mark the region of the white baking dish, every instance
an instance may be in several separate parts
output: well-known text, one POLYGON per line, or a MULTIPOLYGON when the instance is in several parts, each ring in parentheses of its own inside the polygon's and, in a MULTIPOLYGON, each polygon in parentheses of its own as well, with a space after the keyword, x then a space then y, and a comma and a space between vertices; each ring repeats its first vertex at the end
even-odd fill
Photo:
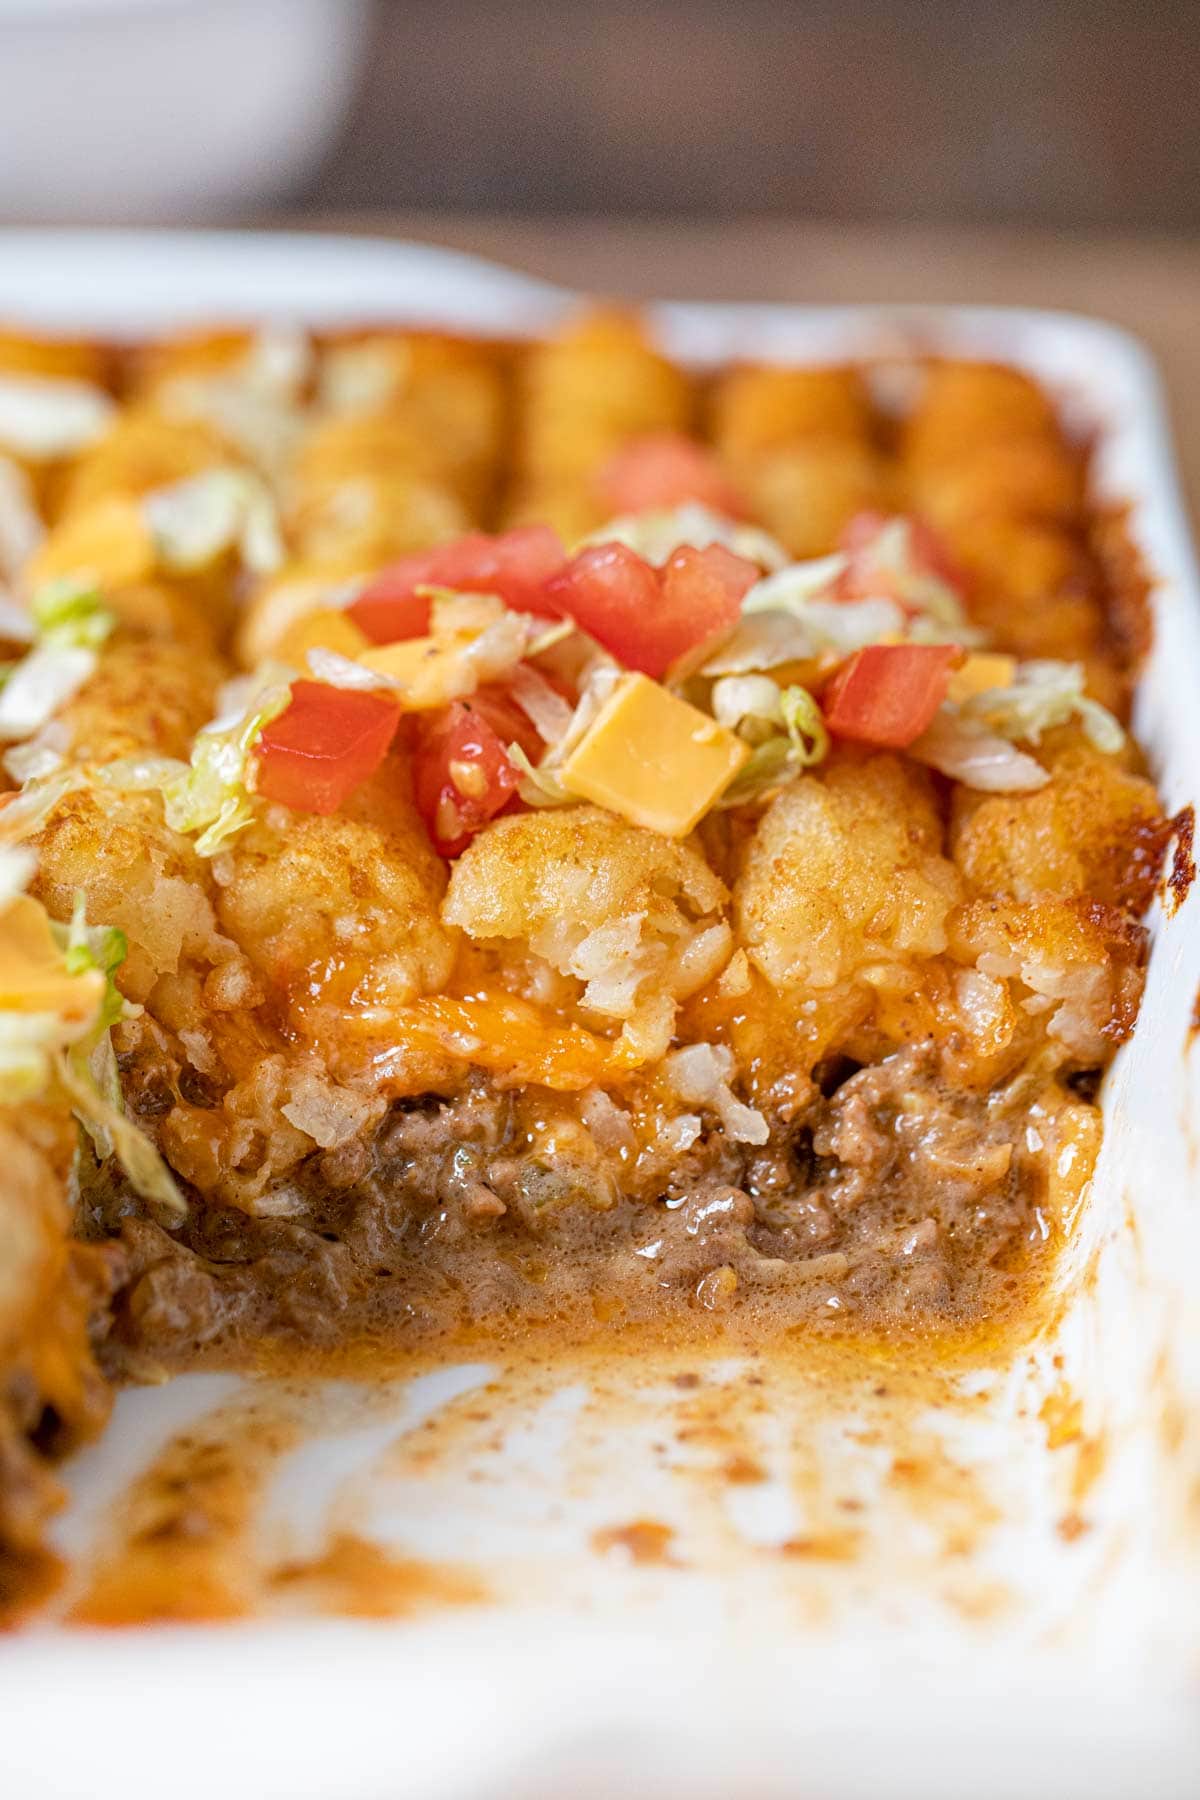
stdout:
MULTIPOLYGON (((97 1635, 42 1626, 0 1648, 0 1790, 12 1800, 54 1795, 384 1800, 385 1796, 713 1795, 898 1796, 1187 1796, 1200 1789, 1200 1186, 1200 1075, 1188 1045, 1200 973, 1200 903, 1193 894, 1171 918, 1159 914, 1142 1021, 1107 1082, 1108 1137, 1093 1192, 1065 1260, 1056 1319, 1012 1366, 948 1379, 938 1406, 908 1398, 889 1373, 769 1358, 651 1354, 532 1371, 472 1364, 386 1385, 249 1390, 299 1435, 273 1469, 244 1547, 248 1562, 311 1554, 332 1530, 350 1530, 418 1558, 451 1559, 480 1573, 491 1602, 370 1624, 295 1615, 263 1623, 97 1635), (670 1560, 626 1564, 594 1548, 593 1533, 642 1518, 671 1526, 670 1560), (729 1481, 730 1458, 753 1458, 769 1479, 729 1481)), ((663 305, 655 317, 675 351, 700 358, 769 353, 802 358, 928 342, 1028 364, 1102 433, 1095 470, 1102 495, 1132 502, 1132 529, 1156 575, 1155 640, 1136 716, 1169 808, 1194 798, 1200 771, 1200 596, 1154 372, 1136 343, 1097 322, 1043 313, 663 305)), ((540 329, 570 298, 487 264, 412 246, 299 238, 24 236, 0 239, 0 317, 134 331, 201 317, 421 318, 499 330, 540 329)), ((62 1546, 86 1556, 126 1483, 175 1430, 219 1431, 248 1404, 244 1386, 203 1375, 120 1397, 111 1434, 69 1471, 75 1502, 58 1529, 62 1546)))

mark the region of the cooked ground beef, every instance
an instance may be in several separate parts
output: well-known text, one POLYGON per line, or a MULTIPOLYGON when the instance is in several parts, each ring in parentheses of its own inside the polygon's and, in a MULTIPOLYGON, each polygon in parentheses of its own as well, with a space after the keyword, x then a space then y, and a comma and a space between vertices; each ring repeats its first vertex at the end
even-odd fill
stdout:
POLYGON ((1043 1097, 1044 1133, 1029 1133, 1029 1097, 953 1094, 936 1080, 928 1053, 911 1048, 852 1075, 760 1147, 732 1145, 718 1128, 704 1131, 650 1196, 634 1198, 593 1162, 561 1155, 552 1166, 528 1152, 513 1099, 475 1084, 454 1101, 397 1105, 368 1137, 309 1159, 290 1190, 273 1200, 288 1216, 250 1217, 236 1209, 196 1206, 183 1229, 169 1231, 145 1218, 118 1187, 98 1185, 91 1197, 89 1225, 98 1234, 121 1231, 133 1269, 114 1334, 118 1358, 181 1360, 263 1340, 329 1343, 380 1330, 407 1340, 516 1316, 531 1321, 659 1317, 673 1308, 716 1307, 732 1295, 780 1323, 955 1323, 996 1311, 1040 1242, 1056 1109, 1086 1106, 1058 1089, 1043 1097))

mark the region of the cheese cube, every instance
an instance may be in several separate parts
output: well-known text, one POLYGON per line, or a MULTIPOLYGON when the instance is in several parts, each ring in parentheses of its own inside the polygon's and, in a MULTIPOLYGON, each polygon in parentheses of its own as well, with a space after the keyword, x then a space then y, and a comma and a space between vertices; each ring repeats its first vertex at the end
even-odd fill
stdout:
POLYGON ((672 838, 688 834, 746 762, 750 749, 730 731, 641 673, 628 675, 621 681, 559 773, 566 791, 599 804, 636 824, 672 838))
POLYGON ((360 652, 357 659, 361 665, 397 683, 399 701, 404 711, 419 711, 439 707, 474 690, 475 678, 464 660, 464 653, 477 638, 475 632, 441 637, 424 636, 401 641, 360 652))
POLYGON ((960 703, 978 694, 1011 685, 1015 679, 1017 666, 1015 658, 1005 653, 973 652, 968 655, 961 667, 951 672, 946 696, 953 702, 960 703))

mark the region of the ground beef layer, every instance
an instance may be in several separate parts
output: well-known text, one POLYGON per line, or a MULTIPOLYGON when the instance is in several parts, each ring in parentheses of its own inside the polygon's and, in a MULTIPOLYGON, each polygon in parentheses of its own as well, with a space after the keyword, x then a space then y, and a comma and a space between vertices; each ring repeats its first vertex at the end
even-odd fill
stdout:
POLYGON ((1027 1082, 995 1095, 954 1093, 937 1079, 931 1054, 911 1048, 849 1075, 761 1148, 732 1144, 718 1129, 706 1132, 680 1156, 658 1190, 635 1199, 593 1163, 562 1154, 552 1165, 529 1153, 516 1099, 476 1081, 453 1100, 399 1103, 370 1135, 337 1153, 314 1156, 299 1172, 284 1216, 252 1218, 234 1208, 195 1207, 183 1228, 169 1230, 146 1219, 118 1186, 100 1183, 90 1193, 88 1227, 98 1235, 120 1232, 131 1263, 110 1346, 118 1362, 171 1364, 273 1341, 320 1346, 371 1332, 410 1342, 479 1324, 563 1322, 581 1330, 683 1310, 718 1311, 735 1300, 783 1325, 964 1326, 1009 1310, 1039 1252, 1065 1229, 1099 1144, 1100 1114, 1089 1100, 1055 1083, 1032 1095, 1027 1082), (1069 1187, 1055 1171, 1067 1141, 1076 1148, 1069 1187))

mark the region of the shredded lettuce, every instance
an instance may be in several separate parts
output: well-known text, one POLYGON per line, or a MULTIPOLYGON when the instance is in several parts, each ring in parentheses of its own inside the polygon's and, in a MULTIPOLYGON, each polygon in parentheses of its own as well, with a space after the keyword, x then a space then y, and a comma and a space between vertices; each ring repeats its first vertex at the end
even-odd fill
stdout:
POLYGON ((771 790, 784 785, 794 771, 789 740, 783 736, 776 736, 755 748, 747 761, 716 803, 718 810, 727 810, 758 799, 771 790))
POLYGON ((962 704, 961 714, 1003 737, 1037 744, 1045 732, 1077 718, 1094 749, 1113 755, 1123 747, 1126 738, 1122 727, 1109 711, 1084 693, 1085 675, 1081 664, 1037 659, 1019 664, 1014 682, 1010 686, 990 689, 972 696, 962 704))
POLYGON ((558 772, 590 728, 603 706, 623 677, 623 671, 615 663, 605 660, 593 664, 581 686, 578 700, 561 733, 549 746, 538 765, 534 765, 518 743, 509 744, 506 750, 507 757, 521 777, 519 792, 527 804, 535 807, 558 806, 577 803, 577 796, 569 794, 562 785, 558 772))
MULTIPOLYGON (((0 577, 15 578, 45 538, 45 528, 36 504, 32 485, 20 464, 0 454, 0 577)), ((0 596, 0 636, 13 635, 5 629, 3 614, 9 610, 0 596)), ((23 612, 10 602, 13 612, 23 612)))
POLYGON ((966 622, 959 596, 954 587, 930 571, 917 554, 913 539, 912 521, 904 516, 897 516, 884 523, 871 543, 857 551, 861 579, 869 588, 873 574, 878 575, 881 593, 897 596, 906 609, 919 614, 956 637, 966 622))
POLYGON ((781 689, 776 682, 761 673, 720 677, 714 684, 711 695, 712 710, 717 721, 727 729, 738 732, 750 743, 762 742, 784 729, 781 689))
POLYGON ((228 550, 236 548, 244 565, 255 574, 269 574, 281 565, 284 555, 273 498, 263 481, 247 470, 225 468, 211 470, 150 493, 142 502, 143 515, 155 541, 160 560, 168 570, 186 572, 204 567, 228 550))
POLYGON ((572 725, 573 709, 556 688, 536 669, 525 663, 520 663, 513 672, 509 684, 509 691, 547 745, 555 745, 565 737, 572 725))
POLYGON ((53 1060, 53 1074, 72 1103, 73 1110, 89 1136, 101 1161, 114 1154, 136 1194, 178 1218, 186 1214, 187 1205, 167 1166, 144 1132, 129 1119, 120 1107, 115 1058, 108 1035, 104 1036, 99 1053, 83 1061, 73 1054, 59 1053, 53 1060), (115 1083, 117 1099, 111 1094, 115 1083))
POLYGON ((521 778, 518 784, 518 792, 525 803, 533 807, 553 807, 577 803, 577 797, 568 793, 553 769, 533 764, 521 746, 514 741, 506 747, 506 758, 518 772, 521 778))
POLYGON ((762 529, 740 523, 695 501, 669 509, 653 509, 612 519, 582 540, 581 546, 620 541, 651 563, 661 566, 679 547, 690 546, 701 549, 717 543, 771 571, 782 568, 787 562, 787 553, 779 543, 762 529))
POLYGON ((880 574, 880 593, 853 600, 838 600, 835 586, 849 565, 849 557, 837 554, 787 565, 758 582, 746 595, 742 605, 743 619, 761 614, 785 613, 806 627, 816 650, 829 649, 844 655, 884 638, 901 637, 920 642, 977 643, 981 635, 968 623, 955 589, 918 567, 911 553, 909 522, 898 518, 883 529, 872 549, 872 559, 880 574))
POLYGON ((820 708, 812 695, 803 686, 791 685, 782 692, 782 711, 794 758, 798 767, 812 766, 823 760, 829 751, 829 738, 820 708))
MULTIPOLYGON (((766 670, 785 662, 806 661, 819 656, 844 657, 871 644, 913 635, 902 609, 893 601, 885 599, 843 601, 797 597, 786 603, 746 611, 731 636, 704 662, 701 672, 710 675, 766 670)), ((752 589, 747 600, 759 590, 752 589)))
POLYGON ((314 647, 307 652, 307 662, 309 670, 314 679, 327 685, 351 690, 368 691, 389 690, 395 685, 385 676, 379 674, 353 659, 326 648, 314 647))
POLYGON ((38 461, 75 453, 100 436, 116 413, 116 402, 100 388, 79 380, 30 374, 6 373, 0 376, 0 440, 23 456, 38 461))
POLYGON ((829 752, 829 738, 818 703, 804 687, 795 684, 782 689, 764 677, 734 677, 714 685, 713 698, 717 716, 724 723, 737 714, 736 731, 753 746, 751 755, 717 803, 723 809, 745 804, 788 782, 797 772, 820 763, 829 752))
POLYGON ((744 597, 742 608, 743 613, 780 610, 796 613, 804 608, 810 600, 829 593, 848 565, 848 558, 840 553, 784 565, 752 587, 744 597))
POLYGON ((92 581, 73 577, 65 577, 46 584, 33 594, 30 605, 37 645, 51 649, 99 649, 116 625, 116 616, 104 604, 100 591, 92 581))
MULTIPOLYGON (((97 969, 105 978, 103 994, 92 1017, 71 1022, 54 1012, 27 1013, 0 1008, 0 1101, 12 1105, 37 1097, 51 1083, 62 1089, 102 1161, 115 1154, 136 1192, 178 1217, 187 1208, 165 1164, 144 1134, 124 1114, 111 1028, 120 1018, 136 1016, 142 1010, 127 1003, 115 985, 115 973, 126 956, 126 938, 118 929, 88 925, 83 891, 77 893, 69 925, 49 921, 52 934, 63 953, 64 969, 73 976, 97 969)), ((18 893, 31 872, 28 853, 10 850, 0 851, 0 871, 7 862, 7 881, 18 893)))
POLYGON ((95 671, 97 664, 96 651, 85 647, 50 647, 39 644, 8 671, 0 693, 0 741, 21 741, 35 734, 74 696, 95 671))
POLYGON ((1051 780, 1047 771, 1030 755, 1017 749, 1009 739, 989 730, 983 723, 960 712, 954 705, 945 702, 926 731, 909 746, 906 754, 971 788, 984 792, 1031 792, 1043 787, 1051 780))
POLYGON ((68 579, 47 584, 32 597, 29 616, 34 639, 31 651, 5 671, 0 697, 0 740, 22 741, 40 730, 95 672, 98 649, 114 628, 115 618, 91 583, 68 579))
POLYGON ((105 976, 105 990, 93 1030, 101 1035, 127 1013, 127 1006, 115 983, 115 974, 127 955, 127 939, 122 931, 114 927, 89 926, 86 917, 86 896, 82 889, 75 893, 72 917, 68 928, 51 923, 52 932, 64 950, 64 963, 68 974, 76 975, 95 969, 105 976))
POLYGON ((266 665, 251 685, 239 712, 219 718, 196 734, 189 768, 167 781, 163 789, 165 819, 171 829, 196 836, 195 849, 203 857, 216 855, 252 818, 250 777, 252 753, 263 728, 289 706, 291 695, 288 673, 277 665, 266 665))

